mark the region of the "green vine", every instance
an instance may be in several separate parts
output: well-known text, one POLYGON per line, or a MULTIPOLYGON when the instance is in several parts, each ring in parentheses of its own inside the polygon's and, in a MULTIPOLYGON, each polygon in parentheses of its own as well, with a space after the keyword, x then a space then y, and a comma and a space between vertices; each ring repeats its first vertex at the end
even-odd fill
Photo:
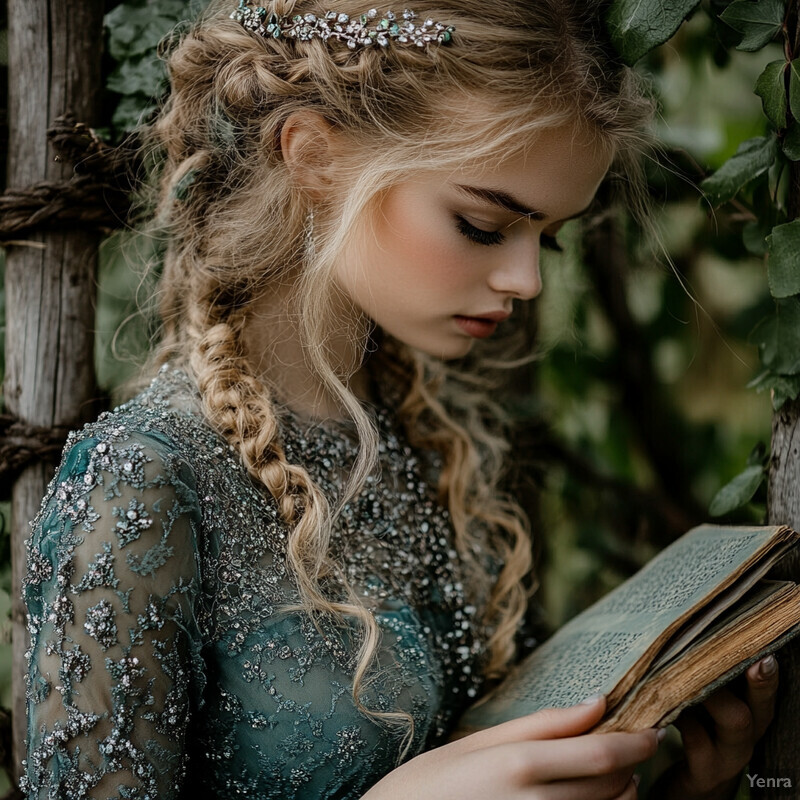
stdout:
POLYGON ((163 62, 153 56, 168 35, 180 31, 181 25, 195 16, 207 5, 208 0, 125 0, 105 16, 109 54, 116 64, 106 81, 107 89, 119 96, 111 123, 116 139, 151 116, 166 88, 166 70, 163 62))
MULTIPOLYGON (((759 391, 770 390, 774 411, 800 395, 800 221, 796 218, 800 209, 787 209, 787 179, 795 172, 791 165, 800 161, 800 56, 797 32, 797 4, 792 0, 735 0, 703 6, 715 26, 720 42, 732 40, 737 51, 756 52, 777 42, 783 46, 783 57, 769 62, 758 78, 753 89, 761 99, 765 120, 765 135, 741 142, 733 156, 700 184, 707 202, 716 208, 733 202, 750 217, 741 232, 746 251, 765 260, 769 291, 774 302, 772 313, 759 322, 749 338, 758 349, 763 371, 749 384, 759 391)), ((607 18, 615 43, 624 60, 631 65, 673 36, 684 21, 702 6, 699 0, 616 0, 607 18)), ((744 470, 716 495, 709 511, 714 515, 725 514, 749 502, 766 478, 767 458, 758 447, 744 470)))

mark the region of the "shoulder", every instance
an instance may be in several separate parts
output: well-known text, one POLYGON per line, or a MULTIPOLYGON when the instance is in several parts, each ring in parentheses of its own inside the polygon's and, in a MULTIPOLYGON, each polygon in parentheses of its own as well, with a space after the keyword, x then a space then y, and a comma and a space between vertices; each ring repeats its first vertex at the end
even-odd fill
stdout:
POLYGON ((274 528, 279 522, 277 505, 267 490, 251 479, 234 448, 210 426, 203 413, 198 390, 184 371, 167 367, 159 371, 148 387, 131 399, 70 434, 58 466, 32 525, 35 538, 61 529, 66 525, 88 532, 100 526, 127 525, 125 518, 146 507, 150 520, 159 515, 181 513, 189 518, 201 537, 215 539, 233 527, 256 532, 264 523, 274 528))
POLYGON ((45 538, 61 537, 66 529, 80 533, 82 538, 100 528, 115 532, 122 546, 138 525, 141 533, 159 516, 184 516, 194 523, 199 517, 197 461, 192 451, 199 441, 198 430, 203 424, 198 416, 166 399, 168 389, 155 379, 147 389, 128 402, 100 415, 98 419, 69 434, 59 463, 43 497, 38 513, 31 523, 33 545, 45 538))
POLYGON ((177 369, 162 368, 149 386, 134 397, 69 434, 57 469, 48 489, 49 495, 54 485, 77 480, 84 485, 73 488, 87 490, 98 484, 105 484, 112 494, 121 483, 139 489, 157 482, 171 485, 181 492, 193 490, 204 466, 212 461, 211 457, 229 449, 227 443, 206 422, 202 414, 199 397, 185 373, 177 369))

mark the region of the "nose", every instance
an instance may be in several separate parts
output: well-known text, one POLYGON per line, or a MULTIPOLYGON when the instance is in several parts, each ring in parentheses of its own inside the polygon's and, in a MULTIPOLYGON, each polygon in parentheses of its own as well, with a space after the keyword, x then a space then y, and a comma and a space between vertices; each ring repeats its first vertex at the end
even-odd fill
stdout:
POLYGON ((542 283, 540 269, 540 246, 538 236, 533 240, 522 243, 513 251, 508 251, 500 257, 496 268, 491 272, 489 280, 490 288, 499 293, 508 294, 515 298, 523 300, 530 300, 539 295, 542 289, 542 283))

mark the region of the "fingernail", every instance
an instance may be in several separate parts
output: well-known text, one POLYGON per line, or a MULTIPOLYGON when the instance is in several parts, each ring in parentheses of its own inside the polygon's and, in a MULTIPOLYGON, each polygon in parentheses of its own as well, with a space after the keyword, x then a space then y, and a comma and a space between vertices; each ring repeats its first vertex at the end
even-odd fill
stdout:
POLYGON ((596 704, 601 701, 604 695, 600 693, 597 693, 582 700, 580 704, 587 705, 592 705, 596 704))
POLYGON ((659 744, 663 741, 667 734, 667 732, 666 728, 660 728, 657 732, 657 740, 659 744))
POLYGON ((777 661, 772 654, 759 662, 759 675, 763 678, 767 678, 775 674, 777 667, 777 661))
POLYGON ((634 773, 632 777, 634 784, 637 788, 640 784, 641 780, 641 776, 635 773, 634 773))

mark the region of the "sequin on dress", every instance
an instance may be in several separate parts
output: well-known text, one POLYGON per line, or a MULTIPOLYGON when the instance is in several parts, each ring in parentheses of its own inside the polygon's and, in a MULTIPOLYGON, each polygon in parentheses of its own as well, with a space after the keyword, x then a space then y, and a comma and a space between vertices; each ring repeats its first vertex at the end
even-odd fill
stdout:
MULTIPOLYGON (((298 597, 284 560, 287 534, 270 493, 251 479, 231 448, 203 420, 196 389, 184 371, 165 364, 147 390, 70 436, 61 461, 32 526, 24 591, 31 638, 27 673, 28 750, 23 787, 29 798, 148 798, 268 798, 295 799, 357 798, 397 764, 405 731, 363 715, 351 697, 359 627, 286 610, 298 597)), ((408 758, 442 741, 454 719, 479 692, 487 634, 466 594, 447 512, 436 500, 437 456, 409 448, 386 402, 370 407, 381 435, 380 471, 344 510, 331 544, 351 583, 373 605, 382 636, 376 673, 360 697, 371 710, 409 712, 415 723, 408 758)), ((288 460, 303 464, 326 493, 335 497, 358 450, 353 435, 340 425, 304 423, 288 414, 280 422, 288 460)))

